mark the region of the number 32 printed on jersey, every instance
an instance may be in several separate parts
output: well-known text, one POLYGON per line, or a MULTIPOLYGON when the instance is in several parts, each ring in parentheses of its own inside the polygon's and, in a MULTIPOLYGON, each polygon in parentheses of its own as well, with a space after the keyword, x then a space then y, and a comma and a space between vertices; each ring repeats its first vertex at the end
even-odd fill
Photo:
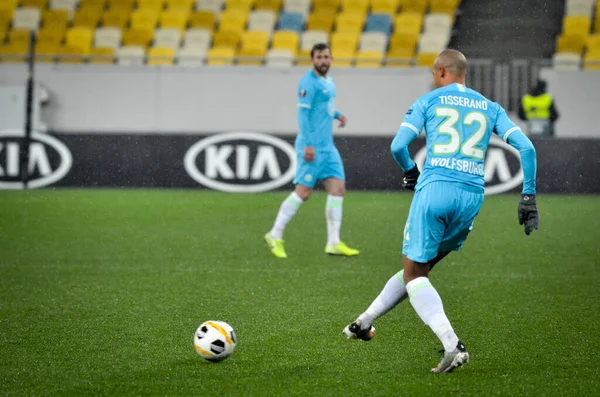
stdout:
POLYGON ((459 110, 452 108, 439 107, 435 109, 435 117, 446 118, 439 126, 438 133, 441 134, 449 135, 450 139, 448 143, 436 144, 432 147, 435 154, 454 154, 460 148, 463 155, 480 160, 484 158, 484 150, 475 146, 485 137, 485 133, 487 129, 487 120, 484 114, 479 112, 471 112, 466 115, 462 121, 464 125, 470 126, 476 123, 480 126, 475 133, 462 142, 460 134, 455 127, 460 118, 459 110))

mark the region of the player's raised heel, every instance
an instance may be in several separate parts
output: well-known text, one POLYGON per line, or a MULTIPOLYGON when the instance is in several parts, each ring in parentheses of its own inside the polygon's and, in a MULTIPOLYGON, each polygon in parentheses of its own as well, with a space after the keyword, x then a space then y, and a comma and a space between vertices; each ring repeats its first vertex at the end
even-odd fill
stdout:
POLYGON ((342 333, 346 335, 348 339, 360 339, 364 341, 370 341, 375 335, 375 329, 372 325, 367 329, 361 329, 361 322, 358 320, 345 327, 342 333))
POLYGON ((341 242, 336 245, 326 245, 325 249, 325 253, 329 255, 338 256, 345 256, 350 257, 359 255, 360 251, 355 249, 348 247, 345 243, 341 242))
POLYGON ((460 366, 469 362, 469 354, 466 349, 463 343, 459 341, 455 350, 451 352, 444 352, 444 355, 437 367, 431 370, 432 373, 449 373, 460 366))
POLYGON ((264 240, 275 257, 283 259, 287 258, 287 255, 285 251, 284 245, 284 241, 282 240, 277 240, 272 237, 271 237, 270 233, 266 233, 264 237, 264 240))

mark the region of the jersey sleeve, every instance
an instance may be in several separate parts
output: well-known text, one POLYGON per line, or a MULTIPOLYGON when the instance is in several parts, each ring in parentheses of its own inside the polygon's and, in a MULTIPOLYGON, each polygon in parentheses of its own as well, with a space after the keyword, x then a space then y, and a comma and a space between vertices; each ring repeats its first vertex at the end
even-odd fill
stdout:
POLYGON ((502 139, 506 142, 508 142, 508 138, 511 134, 520 129, 508 116, 505 111, 502 107, 498 106, 498 110, 496 120, 494 127, 494 132, 502 139))
POLYGON ((419 97, 411 106, 406 113, 404 118, 400 126, 399 133, 404 129, 408 129, 412 131, 415 135, 415 137, 419 135, 424 127, 426 120, 426 111, 427 103, 425 99, 419 97))
POLYGON ((298 88, 298 107, 301 108, 311 109, 316 90, 314 85, 308 78, 303 78, 300 82, 298 88))
POLYGON ((426 118, 426 102, 422 99, 418 99, 408 110, 391 145, 391 152, 394 159, 402 169, 405 172, 415 167, 414 161, 410 157, 408 149, 409 144, 419 135, 424 126, 426 118))

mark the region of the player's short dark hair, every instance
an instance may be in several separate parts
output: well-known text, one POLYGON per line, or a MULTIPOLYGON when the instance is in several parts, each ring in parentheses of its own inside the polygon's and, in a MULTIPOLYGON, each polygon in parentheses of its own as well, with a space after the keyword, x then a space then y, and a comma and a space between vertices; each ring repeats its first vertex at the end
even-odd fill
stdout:
POLYGON ((311 54, 311 58, 313 58, 316 51, 323 51, 329 49, 330 51, 330 47, 325 43, 316 43, 312 48, 310 54, 311 54))

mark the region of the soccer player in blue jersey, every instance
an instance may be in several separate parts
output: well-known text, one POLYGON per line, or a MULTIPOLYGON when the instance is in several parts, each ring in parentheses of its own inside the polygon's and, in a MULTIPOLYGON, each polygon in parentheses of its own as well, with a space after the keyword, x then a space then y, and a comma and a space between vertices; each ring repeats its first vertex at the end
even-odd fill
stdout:
POLYGON ((332 79, 327 74, 331 64, 331 53, 327 44, 319 43, 311 49, 312 68, 302 78, 298 87, 298 106, 297 115, 299 126, 299 133, 296 138, 295 145, 297 156, 297 167, 294 181, 295 189, 282 203, 271 231, 265 234, 264 239, 272 253, 279 258, 287 258, 283 238, 285 228, 295 215, 300 207, 311 195, 317 180, 322 180, 328 194, 325 213, 327 222, 327 241, 324 252, 330 255, 349 256, 359 255, 359 251, 349 247, 339 239, 342 220, 342 205, 345 193, 345 173, 340 155, 334 144, 332 132, 334 118, 340 121, 339 127, 345 127, 347 118, 335 109, 336 90, 332 79))
POLYGON ((502 107, 465 86, 466 58, 457 50, 445 50, 437 57, 432 70, 436 89, 416 100, 408 111, 391 146, 392 155, 404 172, 404 187, 415 191, 404 231, 403 252, 403 270, 393 276, 367 310, 343 330, 349 339, 369 340, 376 334, 372 323, 407 298, 423 322, 429 326, 444 345, 443 359, 431 372, 444 374, 469 361, 469 354, 453 329, 444 311, 440 296, 429 280, 428 275, 433 266, 452 251, 460 251, 484 200, 484 157, 493 132, 519 151, 524 175, 523 189, 518 207, 518 219, 527 235, 539 226, 539 217, 536 202, 536 154, 532 143, 509 118, 502 107), (421 174, 409 154, 407 147, 420 133, 425 130, 427 157, 421 174))

